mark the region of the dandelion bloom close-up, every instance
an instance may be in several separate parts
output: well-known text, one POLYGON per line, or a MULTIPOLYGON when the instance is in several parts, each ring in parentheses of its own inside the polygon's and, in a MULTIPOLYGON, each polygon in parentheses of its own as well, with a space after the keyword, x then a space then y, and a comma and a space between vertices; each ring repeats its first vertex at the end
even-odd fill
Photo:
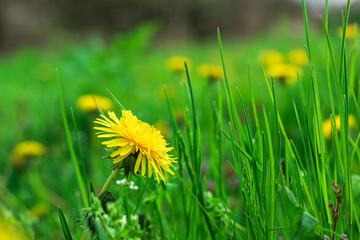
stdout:
POLYGON ((134 175, 136 174, 140 168, 143 177, 147 171, 148 178, 152 176, 153 168, 156 177, 159 183, 159 176, 165 183, 167 179, 167 173, 174 175, 173 171, 170 168, 174 161, 171 155, 167 154, 172 150, 172 147, 167 147, 168 144, 158 129, 146 123, 141 121, 128 110, 122 110, 122 116, 119 120, 113 111, 109 111, 108 114, 109 118, 103 115, 94 122, 103 126, 94 128, 101 131, 97 133, 99 138, 113 138, 110 140, 102 142, 106 147, 115 149, 110 155, 114 164, 120 164, 119 166, 125 169, 129 167, 134 175), (130 167, 121 165, 125 159, 128 159, 130 167))
POLYGON ((111 110, 113 107, 113 102, 109 98, 97 95, 89 94, 85 95, 81 95, 77 100, 77 107, 81 110, 85 112, 94 112, 98 111, 98 108, 105 112, 111 110))
MULTIPOLYGON (((332 118, 329 118, 325 120, 324 119, 322 127, 323 129, 323 133, 324 137, 328 139, 331 137, 332 129, 332 118)), ((357 125, 355 116, 351 114, 348 117, 348 123, 349 129, 354 129, 356 126, 357 125)), ((337 132, 339 132, 341 128, 341 120, 340 115, 336 115, 335 117, 335 121, 337 132)))

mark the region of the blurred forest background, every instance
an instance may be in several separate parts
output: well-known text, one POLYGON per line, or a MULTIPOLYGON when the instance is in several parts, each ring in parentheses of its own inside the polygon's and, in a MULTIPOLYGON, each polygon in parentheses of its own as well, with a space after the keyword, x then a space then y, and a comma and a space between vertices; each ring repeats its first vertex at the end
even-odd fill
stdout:
MULTIPOLYGON (((281 18, 302 23, 302 13, 299 5, 302 0, 185 0, 175 0, 171 1, 151 0, 144 1, 140 0, 127 0, 123 1, 113 0, 58 0, 54 1, 44 0, 0 0, 0 49, 2 53, 11 51, 23 45, 40 46, 51 43, 57 39, 60 34, 62 40, 66 38, 79 40, 86 39, 89 35, 100 34, 105 40, 117 33, 130 30, 135 26, 145 21, 155 21, 159 27, 156 37, 160 41, 186 39, 214 35, 216 26, 221 26, 222 32, 227 35, 237 35, 252 34, 266 29, 281 18)), ((308 1, 311 18, 318 18, 323 10, 325 1, 312 0, 308 1)), ((337 12, 339 7, 343 8, 346 4, 346 0, 330 0, 329 3, 332 11, 337 12)), ((359 10, 358 0, 353 2, 351 19, 357 18, 359 10)))

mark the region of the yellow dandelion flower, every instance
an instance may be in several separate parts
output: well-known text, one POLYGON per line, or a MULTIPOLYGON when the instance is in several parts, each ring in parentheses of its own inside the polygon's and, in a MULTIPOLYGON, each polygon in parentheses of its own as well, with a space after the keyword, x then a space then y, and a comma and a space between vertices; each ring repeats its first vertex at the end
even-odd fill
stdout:
POLYGON ((88 95, 84 95, 79 97, 77 100, 77 107, 81 110, 85 112, 96 112, 98 111, 98 107, 103 111, 108 111, 112 109, 113 109, 113 102, 109 98, 97 95, 89 94, 88 95))
MULTIPOLYGON (((355 38, 355 37, 357 30, 357 24, 351 24, 347 25, 347 27, 345 37, 347 39, 351 39, 355 38)), ((340 26, 337 31, 338 36, 341 38, 342 38, 343 34, 343 30, 342 26, 340 26)))
POLYGON ((209 74, 209 69, 210 69, 209 65, 205 64, 201 64, 197 69, 198 74, 202 77, 207 78, 209 74))
POLYGON ((284 62, 284 57, 282 54, 275 50, 266 50, 268 51, 264 51, 260 54, 259 59, 260 63, 266 66, 274 64, 279 64, 284 62))
POLYGON ((157 129, 150 125, 137 119, 130 110, 122 110, 122 116, 119 120, 114 112, 109 111, 108 114, 109 118, 101 114, 102 119, 98 117, 95 122, 103 126, 94 128, 101 131, 97 133, 99 138, 114 138, 110 140, 101 142, 109 148, 114 148, 114 150, 109 156, 118 167, 124 169, 124 173, 126 177, 130 172, 135 175, 140 168, 142 176, 145 176, 146 168, 148 177, 152 176, 153 169, 158 182, 159 182, 159 176, 165 183, 167 178, 167 173, 174 175, 173 171, 170 168, 173 162, 172 156, 168 154, 172 149, 171 147, 167 147, 168 143, 157 129))
MULTIPOLYGON (((323 133, 324 137, 328 139, 331 138, 332 128, 332 118, 329 118, 324 121, 323 122, 322 126, 323 130, 323 133)), ((356 124, 356 119, 354 115, 350 114, 348 117, 348 123, 349 129, 353 129, 356 128, 357 122, 356 124)), ((337 130, 337 132, 339 132, 341 128, 341 120, 340 115, 336 115, 335 117, 335 121, 337 130)))
POLYGON ((273 64, 267 68, 267 73, 268 75, 273 77, 276 79, 278 79, 287 84, 292 84, 296 82, 297 78, 297 74, 302 75, 302 70, 296 66, 289 64, 273 64))
POLYGON ((34 141, 25 141, 16 145, 12 153, 11 158, 12 164, 16 167, 22 167, 25 165, 25 161, 27 158, 41 156, 45 154, 45 146, 42 144, 38 142, 34 141))
POLYGON ((180 56, 173 56, 167 60, 167 64, 169 69, 174 72, 184 72, 185 70, 184 61, 186 61, 189 67, 190 63, 190 62, 186 57, 180 56))
POLYGON ((198 70, 199 75, 205 78, 209 78, 211 80, 219 80, 223 78, 223 70, 221 66, 215 65, 211 65, 203 64, 199 66, 197 70, 198 70))
POLYGON ((290 63, 301 66, 306 66, 308 63, 308 59, 305 50, 297 49, 295 50, 290 51, 288 55, 288 60, 289 58, 290 63))

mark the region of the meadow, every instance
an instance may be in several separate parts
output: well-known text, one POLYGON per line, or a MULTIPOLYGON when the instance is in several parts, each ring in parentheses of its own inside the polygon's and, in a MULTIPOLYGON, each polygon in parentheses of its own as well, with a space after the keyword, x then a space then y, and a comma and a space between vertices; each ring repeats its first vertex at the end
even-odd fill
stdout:
POLYGON ((257 35, 244 37, 221 37, 221 28, 215 29, 213 37, 196 40, 160 43, 154 39, 158 26, 151 22, 140 25, 130 32, 120 34, 107 41, 95 36, 84 42, 60 44, 56 41, 44 49, 24 48, 13 54, 0 58, 0 108, 2 112, 0 134, 0 239, 281 239, 360 239, 360 155, 359 140, 360 100, 357 23, 348 23, 350 4, 335 22, 329 22, 327 11, 322 20, 310 24, 304 7, 304 23, 296 23, 280 20, 277 26, 257 35))

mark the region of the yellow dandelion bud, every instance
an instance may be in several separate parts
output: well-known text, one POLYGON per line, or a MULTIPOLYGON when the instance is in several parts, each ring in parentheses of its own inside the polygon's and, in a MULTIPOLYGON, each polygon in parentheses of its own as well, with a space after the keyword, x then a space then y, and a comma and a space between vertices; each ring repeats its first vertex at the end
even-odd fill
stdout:
POLYGON ((185 70, 184 61, 186 61, 189 67, 190 63, 190 61, 186 57, 180 56, 173 56, 167 60, 167 65, 170 70, 174 72, 184 72, 185 70))
POLYGON ((98 111, 98 107, 103 111, 108 111, 114 108, 113 103, 109 98, 97 95, 89 94, 88 95, 84 95, 79 97, 77 100, 77 107, 81 110, 85 112, 96 112, 98 111))
MULTIPOLYGON (((355 38, 355 37, 357 30, 357 24, 350 24, 348 25, 347 25, 345 37, 347 39, 351 39, 355 38)), ((340 38, 342 38, 343 34, 343 29, 341 25, 337 30, 337 33, 340 38)))
POLYGON ((308 63, 308 59, 305 50, 297 49, 295 50, 290 51, 288 55, 288 60, 289 58, 290 63, 301 66, 306 66, 308 63))
POLYGON ((274 65, 270 65, 267 69, 267 73, 268 75, 280 80, 281 81, 287 84, 292 84, 296 83, 297 78, 297 74, 302 75, 302 70, 296 66, 289 64, 272 64, 274 65))
MULTIPOLYGON (((322 126, 323 132, 324 137, 328 139, 331 138, 332 128, 332 118, 329 118, 324 121, 323 122, 322 126)), ((348 123, 349 129, 353 129, 356 128, 357 124, 356 119, 354 115, 350 114, 348 117, 348 123)), ((341 120, 340 115, 336 115, 335 117, 335 121, 337 130, 337 132, 339 132, 341 128, 341 120)))
POLYGON ((122 116, 119 120, 114 112, 109 111, 108 114, 109 118, 101 114, 101 118, 97 118, 95 123, 103 126, 98 127, 94 127, 94 129, 101 131, 97 133, 99 138, 112 138, 101 143, 108 148, 113 148, 114 150, 108 157, 113 159, 113 163, 119 168, 124 170, 124 175, 128 176, 130 173, 134 175, 139 171, 144 177, 147 169, 147 176, 151 178, 153 169, 158 182, 159 182, 159 176, 165 183, 167 179, 167 173, 174 175, 173 171, 170 168, 173 162, 172 156, 168 154, 173 148, 171 147, 167 147, 168 144, 160 132, 154 127, 137 119, 130 110, 122 110, 122 116))
POLYGON ((12 163, 15 167, 22 167, 25 165, 25 161, 27 158, 41 156, 45 154, 45 146, 42 144, 38 142, 34 141, 25 141, 16 145, 11 155, 11 159, 12 163))
POLYGON ((268 50, 262 52, 259 57, 259 60, 262 65, 266 66, 274 64, 279 64, 284 62, 284 57, 282 54, 275 50, 268 50))

